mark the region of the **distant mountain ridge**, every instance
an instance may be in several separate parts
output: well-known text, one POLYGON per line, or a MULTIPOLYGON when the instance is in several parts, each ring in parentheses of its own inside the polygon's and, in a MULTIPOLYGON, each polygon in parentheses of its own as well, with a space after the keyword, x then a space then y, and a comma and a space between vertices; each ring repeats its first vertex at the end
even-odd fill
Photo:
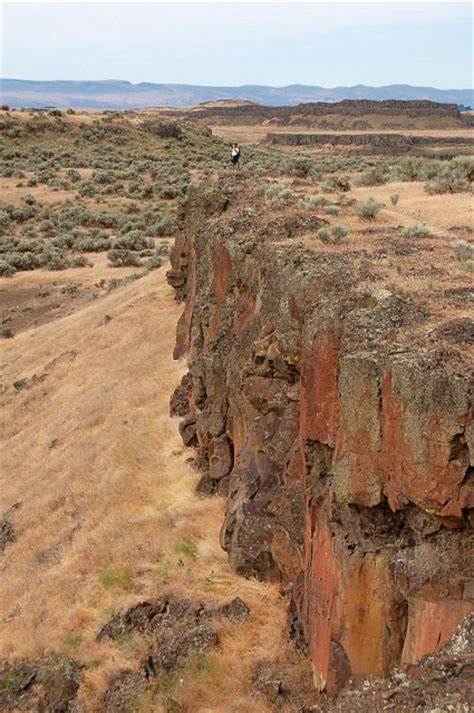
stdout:
POLYGON ((269 106, 292 106, 307 102, 337 102, 345 99, 368 100, 425 100, 469 106, 474 106, 473 89, 439 89, 431 87, 419 87, 408 85, 391 85, 380 87, 370 87, 363 85, 329 88, 297 84, 280 87, 257 85, 245 85, 238 87, 220 87, 177 84, 158 84, 145 82, 136 84, 122 80, 72 81, 67 80, 47 81, 22 80, 5 78, 1 80, 1 103, 16 107, 25 106, 39 108, 44 106, 123 109, 154 107, 190 107, 203 102, 226 100, 246 100, 269 106))

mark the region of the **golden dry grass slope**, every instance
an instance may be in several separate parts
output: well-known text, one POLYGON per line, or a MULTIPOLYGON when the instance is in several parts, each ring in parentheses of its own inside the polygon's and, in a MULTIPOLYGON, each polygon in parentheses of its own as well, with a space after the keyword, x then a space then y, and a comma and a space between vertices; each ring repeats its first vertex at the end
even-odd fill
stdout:
MULTIPOLYGON (((176 322, 181 309, 173 299, 163 268, 63 318, 27 330, 2 345, 3 456, 0 514, 17 505, 9 516, 14 525, 16 541, 7 545, 0 559, 0 654, 12 661, 53 651, 76 658, 87 666, 80 696, 88 711, 97 710, 106 685, 120 669, 136 668, 146 653, 141 642, 132 636, 110 643, 95 643, 98 628, 114 613, 144 599, 170 592, 222 603, 239 594, 252 610, 248 621, 217 623, 220 641, 202 670, 192 672, 177 682, 172 696, 195 711, 222 713, 227 711, 266 712, 267 705, 249 694, 254 665, 259 659, 288 658, 285 639, 285 606, 275 587, 233 575, 219 546, 219 529, 224 515, 219 499, 201 499, 194 492, 197 474, 186 461, 190 454, 182 445, 175 420, 168 416, 168 399, 186 367, 172 358, 176 322), (39 380, 32 387, 15 392, 12 382, 38 374, 39 380)), ((142 710, 163 711, 167 690, 142 703, 142 710)))

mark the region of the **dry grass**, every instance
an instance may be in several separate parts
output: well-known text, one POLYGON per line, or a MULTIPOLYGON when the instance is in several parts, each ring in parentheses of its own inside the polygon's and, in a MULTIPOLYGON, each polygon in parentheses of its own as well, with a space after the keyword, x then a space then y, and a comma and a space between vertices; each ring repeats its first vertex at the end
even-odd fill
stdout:
MULTIPOLYGON (((182 447, 175 421, 168 416, 168 399, 186 367, 171 359, 175 327, 181 308, 174 302, 163 269, 96 301, 70 316, 28 330, 2 345, 2 382, 8 387, 3 396, 2 432, 4 438, 0 514, 19 502, 20 506, 11 517, 18 541, 7 546, 0 561, 0 597, 3 604, 0 625, 0 654, 13 659, 36 656, 52 650, 76 657, 88 666, 80 695, 89 711, 95 711, 106 683, 123 667, 135 667, 145 653, 142 643, 134 637, 110 644, 94 642, 99 627, 112 613, 141 600, 171 591, 221 603, 239 594, 252 609, 250 621, 238 624, 221 623, 219 649, 211 654, 213 663, 205 675, 190 671, 185 685, 173 697, 193 704, 192 711, 266 711, 266 706, 248 693, 254 660, 284 656, 285 603, 274 587, 234 576, 218 543, 224 503, 216 499, 200 499, 193 493, 197 475, 185 461, 191 454, 182 447), (16 394, 11 385, 17 379, 47 372, 44 382, 16 394), (51 365, 53 358, 74 349, 78 357, 51 365), (190 556, 185 542, 192 543, 190 556), (106 313, 113 319, 105 325, 106 313)), ((149 710, 162 711, 160 693, 149 710)))
MULTIPOLYGON (((393 183, 375 187, 355 187, 346 194, 339 216, 326 215, 323 209, 313 209, 328 221, 327 229, 339 223, 348 228, 349 238, 347 244, 328 244, 316 239, 316 233, 304 234, 296 238, 276 240, 283 246, 293 243, 300 244, 316 252, 349 255, 352 267, 368 272, 371 276, 358 282, 359 291, 372 291, 376 288, 385 288, 402 296, 411 298, 428 310, 427 317, 416 326, 411 326, 409 335, 410 343, 426 344, 432 330, 443 325, 447 320, 469 318, 473 310, 467 298, 451 299, 449 292, 473 285, 472 273, 457 258, 454 247, 460 239, 472 242, 473 195, 467 194, 427 195, 421 183, 393 183), (383 206, 374 220, 363 220, 357 213, 357 202, 373 197, 383 206), (429 236, 408 238, 402 235, 402 228, 424 222, 430 230, 429 236), (395 208, 391 205, 390 195, 395 192, 401 196, 395 208)), ((291 185, 297 200, 312 194, 306 185, 300 186, 296 180, 291 185)), ((456 348, 472 361, 472 352, 467 344, 458 344, 456 348)), ((326 197, 338 203, 337 195, 331 194, 326 197)))
POLYGON ((382 186, 370 187, 354 187, 349 196, 364 202, 370 195, 385 204, 386 208, 381 215, 392 220, 397 220, 404 225, 414 222, 424 222, 438 230, 445 230, 457 226, 464 226, 474 228, 473 196, 469 193, 430 195, 424 191, 423 183, 417 182, 392 182, 382 186), (396 207, 392 208, 389 195, 393 193, 398 193, 400 197, 396 207))
MULTIPOLYGON (((316 125, 312 126, 292 124, 287 126, 279 126, 269 122, 258 125, 236 125, 216 124, 211 122, 210 126, 214 135, 229 141, 234 140, 244 144, 249 143, 253 144, 265 141, 268 133, 329 134, 327 135, 349 134, 354 135, 372 133, 381 133, 386 134, 390 133, 413 136, 428 136, 449 138, 454 136, 468 138, 472 137, 472 129, 453 127, 442 128, 396 129, 383 129, 376 126, 366 130, 355 130, 349 127, 336 130, 329 130, 321 128, 316 125)), ((300 148, 306 152, 317 149, 311 145, 300 148)), ((333 121, 340 122, 340 118, 332 117, 333 121)), ((293 152, 298 151, 294 147, 290 147, 293 152)), ((332 121, 329 116, 328 121, 332 121)))

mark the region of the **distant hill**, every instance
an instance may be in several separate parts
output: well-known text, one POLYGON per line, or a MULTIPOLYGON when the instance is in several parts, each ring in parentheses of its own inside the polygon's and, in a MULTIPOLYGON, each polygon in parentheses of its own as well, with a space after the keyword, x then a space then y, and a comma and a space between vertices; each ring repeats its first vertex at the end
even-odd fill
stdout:
POLYGON ((204 102, 213 102, 223 100, 247 100, 270 106, 293 106, 303 102, 337 102, 345 99, 384 100, 388 99, 409 100, 425 100, 469 106, 474 106, 473 90, 468 89, 451 89, 443 90, 430 87, 418 87, 407 85, 392 85, 381 87, 363 86, 327 88, 295 84, 283 87, 248 85, 237 87, 219 87, 178 84, 131 83, 119 80, 87 81, 34 81, 11 79, 2 79, 1 103, 16 107, 25 106, 39 108, 44 106, 98 108, 183 107, 189 107, 204 102))

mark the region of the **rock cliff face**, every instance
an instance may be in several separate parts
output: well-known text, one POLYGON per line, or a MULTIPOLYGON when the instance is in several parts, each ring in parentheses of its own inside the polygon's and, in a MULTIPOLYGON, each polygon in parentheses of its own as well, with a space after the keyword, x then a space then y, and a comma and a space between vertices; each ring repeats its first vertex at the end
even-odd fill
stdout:
POLYGON ((456 105, 427 101, 410 101, 388 100, 381 101, 361 100, 344 100, 339 102, 313 102, 303 103, 296 106, 268 106, 251 103, 235 106, 198 106, 186 117, 191 120, 203 120, 210 124, 214 123, 245 124, 268 122, 283 125, 314 123, 318 117, 350 117, 356 119, 362 117, 377 116, 389 124, 399 122, 401 116, 415 119, 436 120, 450 119, 453 126, 461 123, 461 114, 456 105))
POLYGON ((378 154, 398 155, 411 154, 422 154, 423 150, 443 147, 446 153, 459 151, 465 154, 472 153, 474 143, 470 137, 456 136, 411 136, 392 133, 338 134, 270 133, 266 135, 268 142, 275 145, 300 146, 330 146, 345 149, 357 148, 358 152, 378 154))
POLYGON ((412 336, 429 317, 426 308, 382 288, 370 289, 370 268, 352 252, 310 251, 287 240, 304 230, 306 216, 268 216, 244 178, 195 188, 184 206, 168 279, 185 305, 177 333, 175 357, 187 356, 190 373, 177 394, 181 413, 189 407, 180 427, 185 444, 199 447, 203 491, 218 491, 228 502, 220 539, 233 567, 242 574, 280 582, 292 590, 288 624, 297 644, 310 653, 316 688, 334 693, 351 677, 387 674, 396 664, 414 662, 441 647, 472 607, 473 590, 467 566, 472 530, 472 460, 474 456, 474 428, 472 420, 472 376, 464 350, 415 340, 412 336))

